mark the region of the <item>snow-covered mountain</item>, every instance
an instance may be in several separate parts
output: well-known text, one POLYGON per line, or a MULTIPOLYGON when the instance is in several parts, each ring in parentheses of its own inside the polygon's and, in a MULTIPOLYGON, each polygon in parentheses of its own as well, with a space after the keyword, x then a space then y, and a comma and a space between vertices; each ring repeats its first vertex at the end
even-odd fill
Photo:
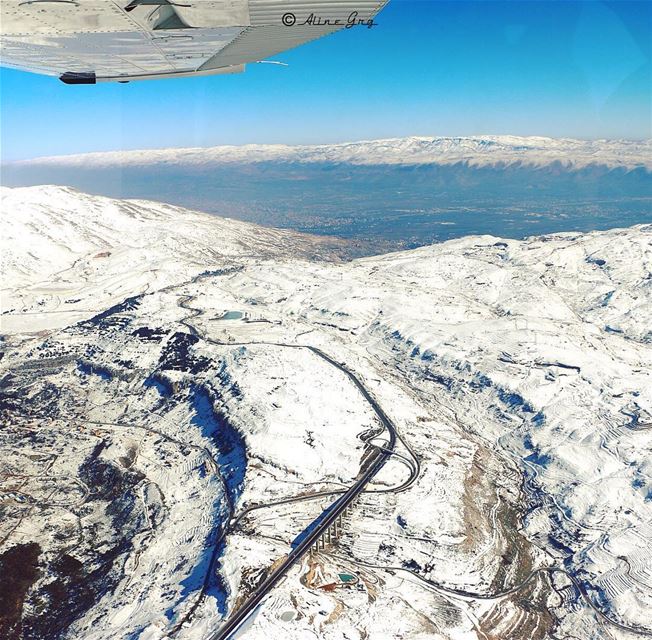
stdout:
POLYGON ((473 167, 483 167, 501 165, 517 165, 540 167, 558 163, 568 168, 579 169, 593 165, 629 169, 642 167, 652 171, 652 141, 556 139, 536 136, 487 135, 463 137, 413 137, 318 145, 263 145, 219 146, 207 148, 181 148, 90 153, 55 157, 45 157, 13 163, 17 166, 44 166, 51 165, 81 168, 122 166, 126 167, 158 165, 207 167, 231 163, 284 162, 304 163, 347 163, 356 165, 411 164, 435 164, 448 165, 463 163, 473 167))
POLYGON ((320 638, 581 639, 633 638, 651 635, 652 575, 652 225, 583 234, 567 233, 516 241, 477 235, 414 250, 349 261, 328 259, 342 248, 310 237, 248 225, 154 203, 110 200, 63 189, 45 187, 5 191, 2 214, 8 240, 3 247, 2 384, 4 491, 0 529, 0 564, 4 575, 23 567, 0 630, 28 637, 190 639, 210 637, 338 494, 314 496, 351 485, 377 446, 388 440, 367 399, 336 364, 350 370, 396 425, 399 439, 393 456, 323 548, 306 555, 268 595, 241 636, 252 640, 320 638))
POLYGON ((65 187, 45 186, 18 189, 0 188, 2 263, 3 274, 2 305, 5 315, 5 330, 11 330, 13 319, 32 312, 42 327, 65 326, 90 310, 99 310, 131 295, 177 282, 206 265, 217 261, 248 256, 284 258, 300 256, 335 260, 347 252, 347 244, 336 239, 271 229, 158 203, 116 200, 87 195, 65 187))

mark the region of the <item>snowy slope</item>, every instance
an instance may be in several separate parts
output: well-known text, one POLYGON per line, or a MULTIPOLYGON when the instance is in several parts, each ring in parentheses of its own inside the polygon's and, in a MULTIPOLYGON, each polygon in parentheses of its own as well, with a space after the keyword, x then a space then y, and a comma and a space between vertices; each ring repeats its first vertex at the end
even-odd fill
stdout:
POLYGON ((128 167, 159 165, 171 166, 206 167, 227 163, 285 162, 306 163, 349 163, 359 165, 405 164, 449 164, 463 163, 475 168, 500 165, 520 165, 532 167, 544 167, 558 163, 570 169, 580 169, 594 165, 628 169, 640 167, 652 170, 652 141, 556 139, 536 136, 524 137, 504 135, 464 137, 414 137, 355 142, 325 145, 253 145, 89 153, 80 155, 40 158, 14 163, 14 166, 53 166, 82 168, 123 166, 128 167))
POLYGON ((4 331, 20 330, 20 326, 11 323, 15 314, 38 313, 40 328, 69 325, 73 318, 87 317, 115 302, 149 289, 167 285, 203 270, 206 264, 250 255, 279 257, 297 255, 335 259, 345 245, 337 240, 275 230, 196 212, 164 204, 117 200, 87 195, 65 187, 43 186, 15 189, 0 187, 0 235, 3 278, 1 308, 9 313, 3 319, 4 331))
POLYGON ((48 187, 5 192, 4 223, 30 234, 29 247, 15 230, 2 278, 14 307, 2 316, 6 354, 0 363, 12 425, 1 452, 9 467, 5 550, 33 540, 40 545, 42 574, 32 584, 24 619, 33 629, 65 618, 67 638, 207 638, 329 503, 329 497, 272 505, 266 503, 350 485, 373 445, 363 439, 379 425, 351 380, 305 347, 314 345, 353 371, 396 424, 402 441, 370 493, 360 496, 335 543, 306 557, 268 597, 241 637, 253 640, 433 638, 522 640, 573 637, 582 640, 649 637, 652 602, 652 366, 652 226, 582 234, 566 233, 518 241, 478 235, 410 251, 343 262, 315 261, 312 254, 329 255, 321 241, 150 203, 116 201, 48 187), (54 585, 68 584, 58 563, 63 552, 88 569, 89 601, 72 615, 47 598, 54 585), (99 553, 110 559, 110 570, 93 580, 99 553), (348 587, 339 574, 353 574, 357 582, 348 587))

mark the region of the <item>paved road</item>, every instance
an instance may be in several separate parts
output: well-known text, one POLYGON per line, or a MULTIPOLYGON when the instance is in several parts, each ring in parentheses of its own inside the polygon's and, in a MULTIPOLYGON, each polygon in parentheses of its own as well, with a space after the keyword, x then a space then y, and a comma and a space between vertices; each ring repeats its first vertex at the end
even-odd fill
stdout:
POLYGON ((252 593, 247 600, 226 622, 209 640, 225 640, 232 635, 258 606, 267 595, 328 529, 348 506, 352 504, 369 483, 379 472, 393 453, 397 438, 395 426, 355 374, 350 371, 344 364, 338 362, 316 347, 306 346, 311 351, 341 371, 350 379, 370 405, 389 434, 389 441, 387 446, 377 452, 368 465, 366 469, 349 489, 322 514, 321 520, 297 545, 282 562, 252 593))
MULTIPOLYGON (((203 335, 189 320, 204 314, 204 310, 191 307, 189 303, 195 299, 194 295, 181 296, 178 302, 179 306, 191 312, 190 316, 181 321, 192 333, 213 344, 232 347, 239 345, 264 345, 309 350, 348 377, 371 407, 388 433, 388 441, 386 446, 379 448, 368 464, 366 470, 361 473, 355 483, 324 511, 311 530, 298 543, 289 554, 251 594, 244 604, 233 614, 217 632, 209 636, 207 640, 225 640, 231 636, 253 612, 267 595, 328 529, 350 504, 352 504, 369 483, 379 472, 393 454, 397 439, 397 432, 394 424, 355 374, 347 368, 345 364, 336 360, 317 347, 306 345, 263 341, 257 342, 223 342, 203 335)), ((419 462, 412 450, 408 448, 415 461, 415 466, 410 478, 405 484, 406 488, 414 482, 419 472, 419 462)), ((192 282, 197 282, 208 275, 201 274, 193 278, 192 282)), ((178 629, 183 620, 174 630, 178 629)))

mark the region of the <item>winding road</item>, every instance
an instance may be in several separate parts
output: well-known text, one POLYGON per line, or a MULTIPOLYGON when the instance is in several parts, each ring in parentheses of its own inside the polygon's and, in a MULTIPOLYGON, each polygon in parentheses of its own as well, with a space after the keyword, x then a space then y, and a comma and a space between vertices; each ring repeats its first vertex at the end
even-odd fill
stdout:
MULTIPOLYGON (((355 373, 321 349, 310 345, 274 342, 221 342, 201 333, 189 320, 203 314, 203 310, 191 307, 190 303, 196 296, 186 295, 179 298, 178 305, 192 314, 181 321, 191 333, 210 343, 226 347, 259 345, 283 347, 308 350, 345 375, 353 384, 372 409, 388 435, 388 442, 382 447, 375 447, 376 451, 351 487, 342 491, 342 495, 322 513, 320 517, 305 531, 299 536, 300 540, 292 550, 251 594, 216 633, 208 636, 208 640, 224 640, 230 637, 249 617, 267 595, 355 500, 381 470, 392 455, 399 437, 395 425, 355 373)), ((405 490, 415 481, 419 473, 419 461, 412 450, 408 448, 414 460, 409 479, 395 490, 405 490)), ((245 514, 243 513, 230 524, 236 524, 245 514)), ((198 281, 205 275, 201 274, 193 280, 198 281)), ((337 491, 323 493, 336 495, 337 491)), ((303 499, 313 497, 306 495, 303 499)))
MULTIPOLYGON (((193 294, 179 297, 178 305, 191 313, 181 322, 192 334, 218 346, 272 346, 308 350, 347 376, 370 406, 389 436, 388 442, 382 447, 376 445, 376 452, 350 488, 330 491, 322 491, 307 495, 286 498, 273 503, 250 506, 234 517, 222 533, 222 537, 253 510, 269 506, 341 494, 308 529, 298 536, 300 540, 292 550, 253 591, 246 600, 215 633, 207 636, 207 640, 228 640, 244 624, 271 591, 301 559, 337 519, 366 489, 369 484, 393 455, 403 459, 410 469, 410 477, 399 486, 374 492, 394 492, 407 490, 420 475, 420 460, 408 443, 398 433, 395 425, 355 373, 319 348, 311 345, 268 341, 228 342, 219 341, 202 334, 189 320, 204 314, 203 310, 191 307, 189 303, 194 299, 193 294), (403 445, 412 457, 411 461, 395 452, 397 440, 403 445)), ((438 585, 415 572, 403 567, 390 567, 356 562, 360 565, 392 572, 406 571, 431 588, 459 597, 484 600, 497 599, 518 591, 538 575, 544 573, 551 575, 558 573, 567 577, 586 603, 601 620, 623 630, 651 638, 652 634, 648 629, 621 623, 607 615, 594 604, 582 583, 565 570, 557 567, 543 567, 534 570, 520 583, 500 593, 480 594, 438 585)), ((192 279, 193 284, 209 274, 201 274, 192 279)), ((212 561, 207 580, 213 569, 212 561)), ((179 630, 182 622, 174 629, 179 630)), ((371 439, 380 435, 375 433, 371 439)))

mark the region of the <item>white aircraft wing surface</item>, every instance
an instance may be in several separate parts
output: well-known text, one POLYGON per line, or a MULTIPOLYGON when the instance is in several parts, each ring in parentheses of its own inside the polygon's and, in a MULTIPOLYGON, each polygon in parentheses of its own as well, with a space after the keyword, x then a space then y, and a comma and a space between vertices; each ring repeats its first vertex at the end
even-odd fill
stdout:
POLYGON ((65 82, 73 84, 90 84, 101 81, 125 81, 141 79, 241 72, 247 62, 256 62, 353 24, 368 23, 388 0, 2 0, 0 11, 0 61, 2 65, 59 77, 65 82))

